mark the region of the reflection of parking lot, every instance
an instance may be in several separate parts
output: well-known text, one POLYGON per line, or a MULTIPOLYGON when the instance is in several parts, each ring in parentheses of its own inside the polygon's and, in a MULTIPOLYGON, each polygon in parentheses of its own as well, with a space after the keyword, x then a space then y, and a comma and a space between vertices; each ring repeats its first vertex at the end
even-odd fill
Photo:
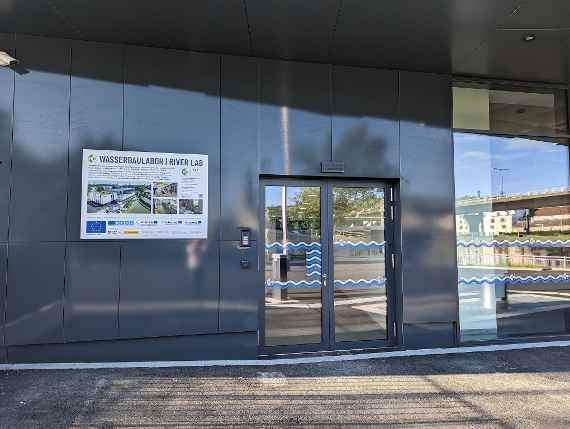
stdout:
POLYGON ((527 333, 560 334, 570 331, 570 283, 547 281, 569 273, 565 270, 510 269, 474 267, 460 267, 459 276, 465 278, 492 278, 496 276, 511 276, 515 279, 520 279, 518 283, 507 280, 503 283, 459 284, 459 295, 463 325, 469 327, 462 335, 468 339, 472 330, 476 336, 488 330, 491 339, 496 335, 500 337, 519 336, 527 333), (530 281, 533 277, 537 281, 530 281))

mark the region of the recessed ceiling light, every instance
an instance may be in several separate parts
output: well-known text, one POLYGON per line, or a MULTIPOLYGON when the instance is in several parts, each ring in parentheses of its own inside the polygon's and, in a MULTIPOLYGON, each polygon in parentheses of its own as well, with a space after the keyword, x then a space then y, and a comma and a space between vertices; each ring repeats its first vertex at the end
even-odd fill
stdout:
POLYGON ((534 41, 536 38, 537 36, 535 35, 537 34, 531 33, 523 36, 523 41, 528 42, 534 41))

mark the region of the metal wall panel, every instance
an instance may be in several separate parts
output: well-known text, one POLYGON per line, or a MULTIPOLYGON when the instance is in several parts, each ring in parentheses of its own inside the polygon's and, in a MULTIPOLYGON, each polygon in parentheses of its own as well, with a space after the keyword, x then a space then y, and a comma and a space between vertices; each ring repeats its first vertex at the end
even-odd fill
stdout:
POLYGON ((259 277, 257 253, 257 243, 253 242, 251 248, 239 248, 239 242, 222 242, 220 250, 220 332, 236 332, 257 330, 258 324, 259 293, 263 286, 259 281, 259 277), (249 267, 241 268, 240 260, 249 261, 249 267))
POLYGON ((54 343, 63 341, 63 306, 64 284, 64 257, 65 249, 63 243, 21 243, 9 245, 9 260, 7 294, 6 327, 6 345, 15 345, 54 343))
POLYGON ((0 244, 0 362, 2 362, 5 342, 5 321, 6 287, 7 253, 7 245, 3 244, 0 244))
POLYGON ((208 178, 209 200, 208 239, 218 239, 218 229, 220 206, 220 110, 219 95, 220 73, 220 60, 218 56, 159 49, 127 47, 125 59, 125 101, 124 150, 207 154, 209 164, 209 174, 208 178))
POLYGON ((10 214, 10 240, 23 241, 56 241, 65 239, 66 227, 69 119, 69 91, 70 48, 68 42, 60 40, 18 36, 16 40, 16 52, 22 68, 15 77, 14 135, 12 163, 12 194, 10 214))
POLYGON ((150 243, 130 242, 124 244, 122 257, 119 317, 120 337, 144 337, 206 333, 215 333, 218 329, 219 277, 219 259, 218 242, 207 240, 155 240, 150 243))
POLYGON ((105 341, 58 344, 15 346, 8 348, 10 363, 40 362, 85 362, 150 361, 154 360, 167 361, 218 359, 255 359, 257 355, 257 332, 252 332, 239 333, 186 336, 105 341))
MULTIPOLYGON (((11 68, 2 67, 0 70, 0 242, 7 241, 8 237, 9 213, 10 187, 10 167, 12 139, 13 104, 14 72, 11 68)), ((0 35, 0 44, 3 50, 14 56, 14 36, 0 35)))
MULTIPOLYGON (((399 102, 400 138, 406 140, 415 138, 430 139, 451 142, 451 125, 452 109, 451 86, 451 76, 423 73, 400 72, 399 83, 399 102)), ((441 167, 449 168, 447 163, 441 167)), ((446 176, 450 170, 445 170, 446 176)), ((404 154, 400 158, 404 160, 404 154)), ((453 177, 452 173, 449 177, 453 177)))
MULTIPOLYGON (((455 247, 453 168, 451 125, 451 79, 447 76, 402 72, 400 76, 400 111, 401 203, 401 232, 403 291, 403 325, 410 323, 457 322, 458 316, 457 274, 455 247)), ((413 347, 414 337, 403 333, 408 345, 413 347)), ((447 344, 450 338, 440 338, 438 343, 447 344)))
POLYGON ((222 220, 221 235, 222 240, 240 240, 239 226, 250 228, 252 232, 252 241, 256 239, 259 227, 258 210, 259 177, 258 172, 258 148, 257 144, 258 122, 258 64, 255 59, 225 56, 222 60, 221 103, 221 217, 222 220))
POLYGON ((455 323, 425 323, 423 324, 405 324, 403 330, 403 346, 406 348, 423 348, 444 347, 451 347, 455 345, 456 334, 455 323))
POLYGON ((259 120, 260 174, 289 175, 321 175, 321 161, 331 159, 331 127, 330 66, 317 64, 261 60, 259 120))
POLYGON ((123 129, 123 56, 121 47, 95 43, 73 42, 72 49, 71 84, 69 165, 69 187, 67 237, 72 240, 79 240, 80 232, 82 169, 82 148, 92 149, 121 150, 123 129))
POLYGON ((399 172, 397 72, 391 71, 334 66, 332 75, 333 117, 332 132, 333 160, 345 162, 345 177, 360 177, 399 178, 399 172))
POLYGON ((117 338, 119 334, 118 323, 119 290, 120 270, 120 245, 112 243, 75 243, 68 245, 66 252, 66 276, 64 310, 64 330, 66 342, 71 341, 81 341, 117 338))

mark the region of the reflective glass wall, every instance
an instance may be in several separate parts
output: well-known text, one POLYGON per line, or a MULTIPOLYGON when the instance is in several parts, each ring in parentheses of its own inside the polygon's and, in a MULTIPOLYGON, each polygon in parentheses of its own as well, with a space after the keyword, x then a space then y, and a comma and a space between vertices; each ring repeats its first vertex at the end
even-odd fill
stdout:
POLYGON ((565 91, 476 85, 457 85, 454 89, 454 138, 456 218, 460 331, 462 341, 489 340, 522 336, 570 334, 570 196, 567 112, 565 91))

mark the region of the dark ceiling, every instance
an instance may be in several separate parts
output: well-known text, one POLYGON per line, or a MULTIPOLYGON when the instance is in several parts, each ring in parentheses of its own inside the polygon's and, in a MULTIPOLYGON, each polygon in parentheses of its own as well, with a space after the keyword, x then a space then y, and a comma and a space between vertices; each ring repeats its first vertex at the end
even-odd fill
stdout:
POLYGON ((200 0, 0 0, 0 31, 97 41, 175 48, 179 49, 340 64, 438 72, 508 79, 568 83, 570 32, 570 0, 200 0), (536 34, 536 40, 527 43, 521 39, 528 33, 536 34))

